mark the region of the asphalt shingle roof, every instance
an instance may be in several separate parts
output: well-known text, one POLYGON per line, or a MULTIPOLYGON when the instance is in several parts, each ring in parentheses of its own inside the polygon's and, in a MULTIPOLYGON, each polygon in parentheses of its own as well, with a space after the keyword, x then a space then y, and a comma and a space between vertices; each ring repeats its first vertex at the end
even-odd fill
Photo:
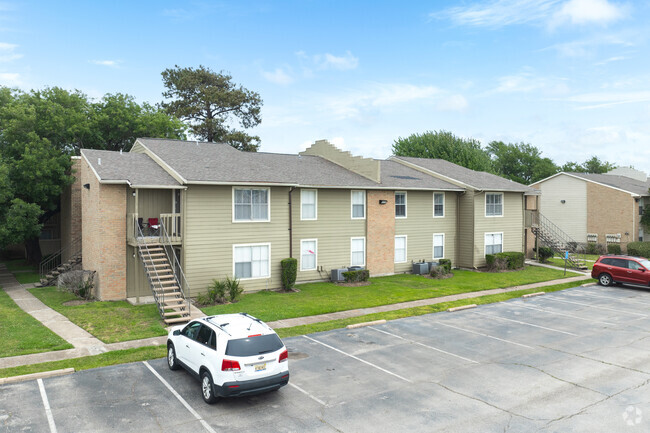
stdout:
POLYGON ((181 185, 161 167, 147 155, 135 153, 123 153, 112 151, 82 149, 81 153, 88 161, 100 178, 101 181, 108 181, 129 183, 132 187, 162 187, 170 187, 179 186, 181 185))
POLYGON ((268 153, 260 152, 241 152, 226 144, 161 139, 141 138, 137 140, 159 157, 189 183, 200 182, 235 183, 239 182, 292 184, 310 186, 422 189, 463 190, 455 185, 427 175, 393 161, 381 161, 381 182, 377 183, 325 159, 317 156, 268 153))
POLYGON ((530 187, 504 178, 490 173, 475 171, 441 159, 419 158, 413 157, 395 156, 391 158, 399 159, 418 166, 451 179, 458 181, 475 189, 482 190, 521 192, 533 194, 538 194, 538 191, 530 187))
POLYGON ((643 196, 649 196, 650 181, 646 180, 645 182, 624 176, 603 174, 579 173, 572 172, 567 174, 591 181, 596 182, 643 196))

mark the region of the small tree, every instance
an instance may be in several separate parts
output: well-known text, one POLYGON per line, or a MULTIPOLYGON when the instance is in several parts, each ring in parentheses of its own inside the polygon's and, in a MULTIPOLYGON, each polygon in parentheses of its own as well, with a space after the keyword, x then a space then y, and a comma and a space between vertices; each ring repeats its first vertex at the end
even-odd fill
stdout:
POLYGON ((293 289, 297 276, 297 259, 293 258, 286 258, 281 261, 281 266, 282 272, 281 276, 283 288, 288 291, 293 289))

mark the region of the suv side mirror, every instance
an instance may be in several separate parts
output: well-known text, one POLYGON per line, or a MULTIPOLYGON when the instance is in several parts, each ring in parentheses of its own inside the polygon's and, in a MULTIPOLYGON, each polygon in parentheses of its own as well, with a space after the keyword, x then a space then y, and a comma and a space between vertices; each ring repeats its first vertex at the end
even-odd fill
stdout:
POLYGON ((173 335, 175 336, 179 336, 181 333, 181 331, 177 329, 178 330, 174 330, 173 335))
POLYGON ((645 268, 641 266, 638 270, 642 272, 646 272, 646 269, 645 268))

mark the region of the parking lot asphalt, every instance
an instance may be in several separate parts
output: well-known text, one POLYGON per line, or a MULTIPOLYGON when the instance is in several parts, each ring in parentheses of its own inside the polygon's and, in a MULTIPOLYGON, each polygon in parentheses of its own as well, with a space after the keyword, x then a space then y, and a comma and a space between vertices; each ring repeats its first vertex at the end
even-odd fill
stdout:
POLYGON ((344 329, 284 339, 290 353, 291 383, 279 391, 245 398, 220 400, 216 405, 207 405, 201 400, 199 382, 183 371, 170 371, 162 359, 83 371, 71 375, 0 386, 0 432, 248 432, 252 431, 275 432, 599 432, 650 431, 650 290, 642 289, 592 286, 570 289, 528 299, 516 299, 463 311, 406 318, 352 330, 344 329))

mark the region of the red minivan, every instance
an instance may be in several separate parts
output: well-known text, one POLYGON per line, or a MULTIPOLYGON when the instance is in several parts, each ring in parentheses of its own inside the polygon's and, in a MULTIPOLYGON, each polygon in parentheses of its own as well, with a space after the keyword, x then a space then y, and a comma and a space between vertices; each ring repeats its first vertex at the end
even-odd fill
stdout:
POLYGON ((630 284, 650 286, 650 261, 644 258, 638 257, 619 255, 606 255, 600 257, 594 265, 591 274, 592 278, 598 279, 599 283, 604 286, 609 286, 614 283, 630 284))

